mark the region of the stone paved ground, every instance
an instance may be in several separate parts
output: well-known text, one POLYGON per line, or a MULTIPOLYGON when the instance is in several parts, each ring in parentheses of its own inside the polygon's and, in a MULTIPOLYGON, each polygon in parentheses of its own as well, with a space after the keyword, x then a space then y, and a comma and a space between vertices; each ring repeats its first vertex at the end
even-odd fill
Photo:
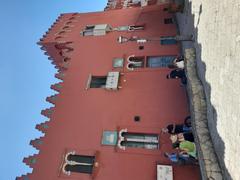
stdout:
POLYGON ((214 146, 218 156, 220 164, 225 171, 224 172, 226 179, 240 180, 240 111, 240 0, 185 0, 185 6, 184 13, 177 15, 181 34, 189 34, 193 33, 195 36, 195 42, 184 42, 182 47, 195 47, 197 51, 197 61, 200 78, 203 82, 208 104, 208 123, 214 146))

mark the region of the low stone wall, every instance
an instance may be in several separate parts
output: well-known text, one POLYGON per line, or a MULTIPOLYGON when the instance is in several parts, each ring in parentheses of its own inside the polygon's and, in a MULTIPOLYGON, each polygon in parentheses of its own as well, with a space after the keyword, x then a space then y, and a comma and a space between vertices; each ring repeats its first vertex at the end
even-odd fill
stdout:
POLYGON ((207 107, 206 100, 203 87, 198 75, 196 66, 195 49, 191 48, 192 49, 185 49, 185 69, 188 81, 187 90, 188 92, 190 108, 192 120, 194 136, 195 136, 196 145, 198 152, 198 157, 200 165, 201 173, 203 180, 222 180, 223 178, 222 174, 213 145, 209 131, 208 127, 207 112, 207 107))

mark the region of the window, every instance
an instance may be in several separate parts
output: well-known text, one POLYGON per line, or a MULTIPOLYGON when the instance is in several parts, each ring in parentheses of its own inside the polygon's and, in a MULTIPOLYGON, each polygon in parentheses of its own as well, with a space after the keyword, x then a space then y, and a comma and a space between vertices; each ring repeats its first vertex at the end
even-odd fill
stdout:
POLYGON ((120 72, 116 71, 112 71, 114 72, 108 72, 107 76, 93 76, 90 74, 88 78, 86 86, 86 90, 90 88, 103 88, 107 90, 118 90, 118 85, 120 76, 120 72))
POLYGON ((95 156, 80 155, 76 155, 75 152, 71 152, 67 154, 65 158, 65 163, 63 167, 63 172, 68 175, 72 174, 70 173, 72 172, 77 173, 81 173, 92 174, 95 160, 95 156))
POLYGON ((121 142, 121 144, 122 146, 138 148, 151 149, 158 149, 158 135, 152 134, 133 133, 125 132, 121 135, 124 137, 124 141, 121 142))
POLYGON ((132 70, 136 69, 137 68, 143 68, 144 66, 144 56, 130 56, 128 59, 127 69, 132 70))
POLYGON ((85 30, 89 30, 93 31, 95 26, 93 25, 87 25, 85 28, 85 30))
POLYGON ((130 0, 131 3, 136 4, 138 4, 142 1, 140 0, 130 0))
POLYGON ((164 24, 173 24, 174 20, 173 22, 173 18, 167 18, 165 19, 164 20, 164 24))
POLYGON ((93 25, 89 25, 91 26, 86 26, 84 31, 82 33, 83 36, 92 36, 93 35, 94 27, 96 26, 93 25))
POLYGON ((90 88, 104 88, 106 84, 107 76, 92 76, 91 79, 90 88))
POLYGON ((153 57, 149 56, 151 57, 147 57, 147 67, 152 68, 166 67, 174 61, 175 57, 176 56, 151 56, 153 57))
POLYGON ((143 64, 141 63, 129 63, 128 65, 128 69, 134 70, 134 69, 138 68, 142 68, 143 66, 143 64))
POLYGON ((164 36, 166 37, 161 37, 160 42, 162 45, 168 45, 177 44, 176 38, 171 36, 164 36))
POLYGON ((129 29, 127 30, 131 31, 140 30, 144 30, 144 25, 133 25, 129 26, 129 29))
POLYGON ((107 24, 100 24, 96 25, 87 25, 81 33, 82 36, 99 36, 104 35, 108 32, 111 31, 112 28, 107 24))
POLYGON ((123 148, 129 147, 136 148, 153 149, 158 149, 159 147, 159 138, 157 134, 153 134, 137 133, 127 132, 123 132, 122 131, 120 140, 121 138, 120 146, 125 147, 123 148))
POLYGON ((118 31, 133 31, 140 30, 144 30, 145 26, 144 24, 142 25, 134 25, 120 26, 116 28, 118 31))

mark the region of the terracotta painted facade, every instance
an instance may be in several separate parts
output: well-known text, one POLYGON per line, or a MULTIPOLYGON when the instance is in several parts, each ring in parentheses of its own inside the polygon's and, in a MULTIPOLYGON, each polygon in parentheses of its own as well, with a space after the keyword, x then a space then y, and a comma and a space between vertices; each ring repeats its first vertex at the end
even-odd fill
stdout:
MULTIPOLYGON (((134 42, 128 42, 120 44, 117 40, 119 36, 130 37, 136 36, 145 38, 150 37, 173 36, 177 34, 176 24, 172 23, 166 24, 163 19, 173 19, 173 15, 163 10, 168 4, 150 6, 89 13, 71 13, 61 15, 40 41, 41 48, 58 69, 56 76, 61 82, 50 87, 60 93, 47 98, 54 106, 41 112, 50 120, 36 126, 37 129, 45 133, 44 137, 31 141, 31 145, 40 150, 39 154, 25 158, 24 162, 33 168, 33 172, 16 179, 45 180, 72 179, 91 180, 89 179, 104 180, 157 180, 156 164, 172 164, 163 156, 163 152, 171 152, 172 148, 168 135, 162 134, 160 129, 171 123, 182 123, 184 119, 189 113, 185 89, 180 86, 179 80, 167 80, 166 76, 170 70, 165 67, 152 68, 148 66, 149 57, 159 57, 170 56, 175 57, 181 54, 179 44, 161 45, 159 41, 149 42, 142 44, 134 42), (66 165, 66 155, 72 152, 79 155, 94 156, 94 162, 90 174, 85 173, 67 172, 63 170, 66 165), (153 135, 157 136, 157 148, 135 147, 123 147, 125 144, 118 144, 122 131, 137 134, 153 135), (109 72, 118 72, 117 89, 91 88, 93 79, 100 77, 106 77, 109 72), (88 35, 81 34, 87 25, 91 31, 92 26, 102 24, 108 27, 105 35, 88 35), (117 134, 117 145, 103 145, 103 131, 109 131, 117 134), (141 67, 130 69, 126 67, 133 56, 142 58, 141 67), (120 31, 119 27, 130 25, 141 25, 144 29, 136 30, 126 30, 120 31), (113 67, 114 59, 123 59, 123 67, 113 67)), ((195 166, 173 166, 174 180, 199 180, 199 169, 195 166)))

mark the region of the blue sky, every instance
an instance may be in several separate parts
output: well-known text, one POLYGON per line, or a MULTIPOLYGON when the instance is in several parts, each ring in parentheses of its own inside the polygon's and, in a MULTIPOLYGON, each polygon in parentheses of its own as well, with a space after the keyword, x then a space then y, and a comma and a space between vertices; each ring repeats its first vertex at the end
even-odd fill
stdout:
POLYGON ((35 129, 35 125, 48 119, 40 115, 41 110, 53 106, 45 101, 46 97, 56 93, 50 89, 50 85, 59 81, 53 76, 56 72, 53 66, 37 45, 36 43, 56 19, 60 13, 75 12, 81 12, 102 11, 106 4, 106 0, 96 0, 94 1, 82 0, 0 0, 0 18, 1 22, 0 35, 0 50, 1 54, 0 59, 0 133, 1 140, 0 153, 0 158, 2 162, 0 165, 0 180, 13 180, 15 177, 33 171, 21 161, 23 158, 39 152, 29 145, 30 140, 44 135, 35 129))

